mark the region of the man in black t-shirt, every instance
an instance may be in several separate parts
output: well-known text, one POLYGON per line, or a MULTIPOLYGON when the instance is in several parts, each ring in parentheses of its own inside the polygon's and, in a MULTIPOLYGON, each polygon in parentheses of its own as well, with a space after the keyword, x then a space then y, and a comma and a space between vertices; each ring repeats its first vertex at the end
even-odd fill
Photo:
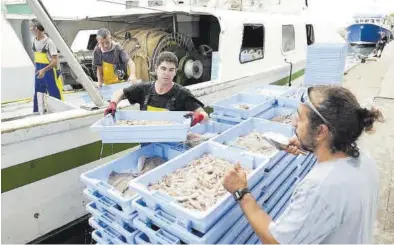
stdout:
POLYGON ((203 110, 204 104, 197 99, 189 90, 180 85, 173 82, 173 78, 175 77, 178 64, 178 58, 171 52, 163 52, 157 57, 156 64, 157 82, 140 83, 118 91, 114 95, 108 107, 105 112, 105 116, 109 113, 114 115, 117 105, 121 100, 126 98, 132 104, 139 103, 141 110, 154 111, 188 111, 192 112, 189 114, 192 118, 192 125, 196 124, 196 123, 209 120, 208 114, 203 110))

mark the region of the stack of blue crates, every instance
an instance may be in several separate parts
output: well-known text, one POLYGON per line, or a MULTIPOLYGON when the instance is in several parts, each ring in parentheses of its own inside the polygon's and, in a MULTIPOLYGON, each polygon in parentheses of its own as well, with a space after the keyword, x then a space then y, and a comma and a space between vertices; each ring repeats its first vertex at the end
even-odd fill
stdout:
POLYGON ((305 74, 304 85, 307 86, 313 85, 336 84, 341 85, 344 75, 347 54, 348 50, 348 46, 346 43, 342 44, 334 43, 321 43, 319 44, 315 44, 308 46, 306 66, 305 70, 305 74))
MULTIPOLYGON (((218 134, 205 142, 191 148, 180 142, 149 143, 126 155, 82 174, 80 179, 87 185, 84 194, 92 201, 86 205, 86 209, 92 216, 89 220, 89 224, 95 229, 92 234, 92 238, 99 244, 183 244, 254 244, 260 242, 239 206, 229 193, 206 211, 197 211, 184 208, 170 196, 159 191, 152 191, 147 188, 149 184, 157 181, 187 164, 191 161, 207 153, 234 163, 240 162, 242 166, 251 170, 248 179, 249 188, 260 206, 275 220, 282 214, 288 205, 295 185, 302 180, 315 163, 316 159, 313 154, 295 156, 282 151, 273 152, 270 156, 252 152, 231 143, 240 136, 254 131, 263 132, 269 131, 279 133, 289 137, 293 135, 293 126, 270 121, 274 116, 291 114, 295 111, 298 104, 295 96, 298 92, 293 89, 286 89, 278 96, 274 98, 262 97, 262 110, 251 114, 239 114, 242 119, 238 122, 226 124, 225 121, 215 120, 205 124, 199 124, 193 127, 188 131, 199 134, 210 133, 218 134), (113 187, 107 183, 108 177, 112 171, 123 172, 136 169, 139 156, 158 156, 167 161, 160 166, 131 181, 128 187, 137 194, 129 197, 124 197, 113 187)), ((225 104, 220 104, 218 109, 224 118, 235 118, 233 113, 238 111, 232 109, 226 113, 225 104)))

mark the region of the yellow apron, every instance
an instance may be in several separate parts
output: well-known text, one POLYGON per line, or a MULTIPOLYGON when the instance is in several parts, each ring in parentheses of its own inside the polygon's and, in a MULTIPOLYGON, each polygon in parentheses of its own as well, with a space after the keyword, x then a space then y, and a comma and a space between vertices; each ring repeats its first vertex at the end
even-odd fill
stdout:
MULTIPOLYGON (((125 81, 124 80, 120 80, 116 71, 117 71, 114 64, 113 64, 103 61, 103 66, 102 64, 103 70, 103 76, 104 84, 108 85, 109 84, 113 84, 121 82, 125 81)), ((127 77, 131 76, 130 75, 130 70, 128 66, 127 67, 127 77)))
POLYGON ((151 106, 148 105, 147 107, 147 111, 148 111, 163 112, 168 111, 168 110, 164 108, 160 108, 151 106))
MULTIPOLYGON (((38 109, 37 92, 49 94, 51 96, 64 101, 63 94, 63 85, 62 78, 60 70, 54 68, 46 72, 43 78, 37 78, 37 75, 35 75, 35 91, 33 100, 34 102, 33 111, 37 113, 38 109)), ((34 54, 34 58, 36 73, 50 64, 48 57, 46 52, 39 52, 35 51, 34 54)))

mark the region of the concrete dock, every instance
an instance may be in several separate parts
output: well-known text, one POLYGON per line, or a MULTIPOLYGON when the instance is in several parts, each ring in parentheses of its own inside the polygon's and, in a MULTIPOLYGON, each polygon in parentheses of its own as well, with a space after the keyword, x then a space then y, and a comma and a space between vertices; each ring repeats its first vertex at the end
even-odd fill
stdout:
POLYGON ((345 77, 343 85, 352 91, 357 97, 362 105, 370 106, 374 106, 381 110, 385 118, 385 122, 376 124, 374 133, 362 135, 359 142, 359 146, 369 152, 373 156, 377 163, 380 177, 380 198, 378 215, 374 234, 375 238, 374 243, 385 244, 390 244, 394 243, 394 42, 390 42, 385 49, 381 59, 360 64, 353 68, 345 77))

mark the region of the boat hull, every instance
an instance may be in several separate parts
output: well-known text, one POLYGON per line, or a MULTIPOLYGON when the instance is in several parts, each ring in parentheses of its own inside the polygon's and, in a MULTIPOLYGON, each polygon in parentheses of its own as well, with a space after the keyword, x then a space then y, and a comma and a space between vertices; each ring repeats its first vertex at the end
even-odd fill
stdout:
POLYGON ((387 29, 378 25, 365 23, 361 23, 363 24, 355 24, 351 25, 346 28, 347 33, 347 37, 348 43, 353 44, 375 45, 381 38, 381 33, 384 32, 389 37, 391 36, 391 32, 387 29))

